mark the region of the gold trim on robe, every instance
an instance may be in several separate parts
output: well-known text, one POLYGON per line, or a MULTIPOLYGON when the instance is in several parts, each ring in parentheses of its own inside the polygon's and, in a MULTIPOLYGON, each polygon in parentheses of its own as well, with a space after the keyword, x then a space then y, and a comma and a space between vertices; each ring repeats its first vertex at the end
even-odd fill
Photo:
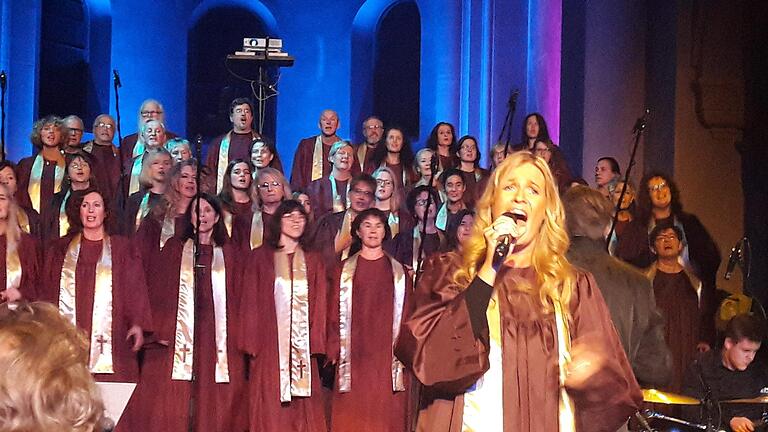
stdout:
POLYGON ((64 237, 67 233, 70 227, 68 218, 66 212, 66 205, 68 200, 70 196, 71 190, 68 190, 61 204, 59 211, 59 227, 58 234, 59 238, 64 237))
POLYGON ((151 191, 147 191, 145 195, 143 196, 136 214, 135 221, 135 225, 134 230, 138 229, 142 221, 146 216, 149 212, 150 208, 149 207, 149 200, 151 195, 151 191))
POLYGON ((364 141, 364 143, 358 145, 356 153, 361 170, 362 172, 365 168, 365 158, 367 153, 367 149, 368 145, 364 141))
POLYGON ((232 237, 233 223, 233 215, 230 211, 224 210, 221 212, 223 213, 223 217, 224 225, 226 229, 228 237, 230 238, 232 237))
MULTIPOLYGON (((91 373, 114 374, 112 347, 113 282, 111 241, 108 236, 103 236, 101 257, 96 265, 95 286, 92 316, 92 326, 90 338, 89 369, 91 373)), ((82 239, 81 234, 76 234, 69 245, 63 263, 61 273, 58 306, 63 316, 76 326, 76 272, 82 239)))
POLYGON ((17 214, 17 221, 19 226, 21 230, 27 234, 31 234, 31 227, 29 217, 25 210, 19 208, 17 214))
MULTIPOLYGON (((178 301, 174 342, 174 351, 172 375, 172 380, 192 380, 194 349, 195 292, 194 281, 194 242, 190 239, 184 244, 180 269, 178 301)), ((214 321, 216 345, 216 360, 215 383, 229 383, 229 375, 227 348, 226 269, 222 247, 216 246, 213 249, 213 258, 211 268, 211 278, 214 309, 214 321)))
POLYGON ((399 232, 399 221, 400 223, 399 215, 397 215, 393 212, 391 211, 389 212, 388 221, 388 225, 389 225, 392 238, 398 234, 399 232))
POLYGON ((322 178, 323 174, 323 148, 322 135, 318 135, 316 138, 313 149, 312 168, 310 181, 314 181, 322 178))
POLYGON ((163 224, 161 229, 160 240, 160 248, 162 249, 168 240, 175 235, 175 218, 167 213, 164 217, 163 224))
POLYGON ((261 210, 256 210, 258 211, 254 211, 251 222, 250 239, 249 238, 250 249, 252 250, 260 247, 263 243, 264 230, 263 215, 261 210))
POLYGON ((130 195, 139 191, 140 189, 139 176, 141 171, 143 156, 145 152, 145 145, 139 136, 133 148, 132 155, 133 160, 131 170, 128 195, 130 195))
POLYGON ((6 255, 5 260, 6 282, 5 289, 18 288, 20 287, 23 271, 20 260, 20 257, 18 253, 18 246, 17 242, 12 242, 8 240, 8 235, 6 235, 6 255))
MULTIPOLYGON (((351 236, 351 224, 354 218, 356 212, 351 209, 346 210, 344 214, 341 227, 337 233, 334 240, 334 247, 338 244, 343 244, 350 240, 351 236)), ((350 247, 351 249, 351 243, 350 246, 345 247, 341 252, 342 253, 341 258, 342 261, 349 257, 350 247)))
MULTIPOLYGON (((352 383, 351 347, 352 339, 352 308, 353 282, 357 264, 360 254, 358 253, 346 260, 343 265, 340 283, 339 325, 340 337, 340 353, 338 367, 338 384, 339 392, 344 393, 351 391, 352 383)), ((403 266, 392 257, 385 254, 391 265, 393 274, 394 284, 392 332, 392 348, 399 334, 404 306, 406 285, 405 280, 405 272, 403 266)), ((405 391, 404 378, 404 365, 392 354, 391 370, 392 384, 392 392, 405 391)))
MULTIPOLYGON (((27 190, 31 203, 33 209, 40 213, 41 211, 41 196, 42 178, 45 162, 45 161, 41 153, 38 153, 35 158, 31 169, 28 187, 27 190)), ((63 180, 65 169, 57 163, 55 167, 54 182, 54 193, 58 193, 61 189, 61 185, 63 180)))
POLYGON ((329 174, 329 180, 331 185, 332 205, 332 212, 335 213, 341 212, 347 209, 350 205, 349 192, 351 182, 348 178, 347 182, 345 194, 343 200, 337 189, 336 181, 333 175, 329 174))
POLYGON ((274 269, 275 273, 274 296, 278 335, 279 368, 280 380, 280 402, 290 402, 293 396, 304 397, 311 397, 311 383, 309 297, 309 286, 307 276, 307 267, 304 253, 301 248, 297 248, 291 264, 288 255, 280 251, 274 252, 274 269))

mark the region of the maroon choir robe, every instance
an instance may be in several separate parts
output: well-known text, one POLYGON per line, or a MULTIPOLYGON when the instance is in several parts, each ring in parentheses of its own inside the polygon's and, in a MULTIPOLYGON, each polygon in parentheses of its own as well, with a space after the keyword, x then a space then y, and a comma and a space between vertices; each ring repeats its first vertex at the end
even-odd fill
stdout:
MULTIPOLYGON (((33 209, 31 199, 28 193, 28 188, 31 176, 31 172, 36 156, 36 155, 20 160, 16 170, 17 180, 17 185, 16 200, 19 207, 27 209, 33 209)), ((41 218, 44 219, 49 209, 48 204, 55 193, 55 179, 56 163, 52 161, 44 160, 42 176, 41 175, 40 208, 39 213, 41 218)))
POLYGON ((615 248, 613 255, 622 260, 640 269, 646 269, 652 264, 654 257, 649 247, 649 238, 647 228, 636 219, 629 221, 618 221, 615 228, 615 237, 616 241, 615 248))
POLYGON ((478 200, 484 191, 488 180, 488 171, 477 167, 473 172, 469 172, 461 171, 461 172, 466 188, 463 199, 468 208, 473 209, 477 200, 478 200))
POLYGON ((136 219, 141 209, 141 204, 148 193, 150 195, 147 202, 148 206, 147 208, 148 212, 142 220, 151 214, 155 206, 162 202, 164 195, 152 192, 148 189, 143 188, 139 191, 130 195, 126 201, 119 218, 118 224, 121 233, 125 235, 133 235, 137 230, 141 223, 137 224, 136 219))
MULTIPOLYGON (((393 239, 385 243, 384 247, 386 251, 402 264, 416 271, 417 269, 414 264, 418 265, 418 250, 414 251, 414 246, 413 225, 407 229, 400 231, 393 239), (416 252, 416 257, 414 257, 414 252, 416 252)), ((427 234, 424 243, 422 259, 425 260, 433 254, 440 250, 445 242, 443 233, 438 230, 438 233, 427 234)), ((421 236, 421 225, 418 226, 421 236)))
MULTIPOLYGON (((37 240, 28 234, 22 233, 17 244, 17 255, 18 253, 21 269, 21 278, 18 288, 24 298, 32 301, 37 299, 38 295, 38 284, 41 271, 40 264, 40 253, 37 240)), ((5 291, 7 284, 7 269, 6 265, 7 251, 7 236, 4 234, 0 236, 0 264, 2 267, 2 272, 0 272, 0 291, 5 291)))
MULTIPOLYGON (((127 331, 134 326, 140 326, 145 334, 152 332, 153 324, 149 303, 145 278, 138 251, 126 237, 110 236, 112 251, 112 278, 113 312, 112 329, 114 374, 93 374, 97 382, 130 382, 137 383, 139 379, 139 367, 137 354, 131 350, 133 339, 127 340, 127 331)), ((91 338, 96 269, 102 250, 102 241, 92 241, 82 238, 80 253, 76 267, 76 315, 77 327, 83 330, 89 342, 91 338)), ((43 290, 39 298, 58 306, 61 276, 64 260, 72 235, 53 241, 46 253, 43 290)), ((115 430, 119 432, 131 432, 138 429, 135 422, 140 421, 146 415, 140 408, 140 401, 134 392, 115 430)))
POLYGON ((355 154, 359 165, 365 173, 365 167, 370 163, 373 154, 376 148, 376 145, 370 146, 366 141, 355 146, 355 154))
POLYGON ((317 220, 314 228, 311 232, 308 242, 313 250, 319 251, 322 255, 326 268, 333 269, 341 262, 342 253, 337 253, 334 246, 336 236, 342 226, 345 212, 329 213, 317 220))
MULTIPOLYGON (((51 202, 45 203, 45 205, 50 208, 45 212, 45 219, 41 220, 41 233, 43 244, 47 244, 52 241, 64 236, 67 235, 67 232, 60 233, 61 210, 62 204, 66 207, 65 198, 70 199, 67 196, 68 190, 63 190, 53 195, 51 202)), ((66 209, 63 216, 66 217, 66 209)))
MULTIPOLYGON (((244 205, 236 205, 242 209, 238 213, 233 215, 231 242, 243 251, 251 251, 251 244, 252 224, 254 212, 251 208, 244 210, 244 205)), ((262 245, 267 243, 269 238, 268 227, 274 216, 262 211, 262 222, 263 226, 262 239, 262 245)))
MULTIPOLYGON (((150 213, 142 222, 139 228, 133 237, 133 241, 141 251, 142 264, 147 275, 153 275, 157 272, 166 270, 160 266, 160 255, 161 247, 160 243, 162 235, 164 220, 154 214, 150 213)), ((185 235, 191 229, 191 225, 185 213, 174 218, 174 228, 173 237, 179 238, 185 235)), ((166 239, 166 242, 171 239, 166 239)))
MULTIPOLYGON (((293 190, 301 189, 305 189, 312 180, 312 172, 314 149, 317 136, 312 136, 301 140, 298 145, 294 157, 290 183, 293 190)), ((322 177, 325 178, 331 173, 331 165, 328 159, 331 145, 322 144, 323 153, 322 158, 322 177)), ((361 173, 360 165, 355 151, 353 152, 352 173, 353 177, 361 173)))
MULTIPOLYGON (((425 386, 418 423, 420 430, 458 432, 462 430, 464 395, 489 368, 490 335, 485 312, 492 289, 477 277, 468 288, 452 281, 461 259, 454 252, 430 257, 413 297, 410 315, 401 330, 396 349, 397 355, 425 386), (485 301, 473 301, 484 295, 487 286, 485 301), (470 309, 471 304, 481 306, 470 309)), ((555 314, 542 311, 537 290, 536 274, 532 268, 518 269, 503 266, 496 277, 494 285, 498 295, 502 357, 503 395, 503 430, 520 432, 557 431, 559 407, 558 335, 555 314), (524 281, 534 292, 524 292, 517 288, 518 281, 524 281)), ((600 353, 606 361, 584 387, 577 390, 566 387, 575 405, 576 431, 614 432, 637 410, 642 401, 642 396, 618 337, 605 302, 591 274, 577 270, 575 285, 568 308, 569 333, 573 346, 584 344, 594 353, 600 353)))
MULTIPOLYGON (((333 192, 329 177, 324 177, 310 183, 306 189, 311 201, 315 217, 319 218, 328 213, 335 213, 339 210, 334 211, 333 206, 333 192)), ((343 181, 335 180, 337 194, 340 196, 344 211, 347 207, 347 188, 350 180, 343 181)))
POLYGON ((274 264, 275 249, 266 246, 251 251, 247 259, 248 273, 243 276, 242 298, 240 315, 241 331, 240 347, 250 358, 249 388, 250 392, 250 430, 265 432, 297 431, 304 432, 326 432, 326 418, 318 362, 325 361, 326 347, 327 277, 321 257, 317 253, 305 252, 309 293, 309 344, 312 361, 307 366, 311 374, 311 397, 292 396, 291 402, 281 402, 278 339, 278 326, 290 326, 290 323, 277 323, 274 292, 275 273, 274 264))
POLYGON ((199 272, 196 308, 198 312, 194 342, 196 381, 172 380, 175 335, 181 263, 184 241, 174 237, 167 242, 160 255, 160 262, 164 271, 154 275, 150 282, 150 300, 156 325, 154 342, 146 349, 141 382, 136 391, 144 422, 136 431, 145 432, 187 432, 189 399, 195 397, 195 431, 206 432, 241 432, 246 430, 247 409, 248 403, 245 388, 245 364, 243 355, 237 348, 238 333, 239 292, 241 272, 238 250, 228 245, 223 246, 226 275, 227 354, 229 373, 229 383, 215 383, 216 351, 214 309, 210 268, 213 257, 213 248, 209 245, 201 245, 200 263, 203 267, 199 272))
MULTIPOLYGON (((392 374, 393 341, 392 324, 394 313, 394 277, 389 257, 385 255, 371 262, 359 255, 352 286, 351 351, 349 358, 351 366, 351 391, 344 393, 338 392, 338 371, 334 384, 331 418, 331 431, 336 432, 355 432, 365 430, 381 432, 405 432, 411 423, 411 415, 408 408, 411 404, 410 373, 404 372, 405 391, 393 391, 392 374)), ((330 292, 328 339, 328 355, 331 363, 337 363, 340 353, 340 282, 342 270, 341 264, 334 270, 330 292)), ((412 288, 411 279, 406 275, 405 300, 403 304, 405 310, 412 288)), ((402 319, 408 315, 404 309, 402 319)))
MULTIPOLYGON (((251 149, 253 140, 259 137, 257 131, 241 134, 230 131, 231 135, 230 145, 227 160, 227 164, 234 159, 240 159, 251 162, 251 149)), ((221 144, 227 134, 223 134, 213 139, 208 146, 205 165, 210 169, 210 173, 212 177, 213 188, 215 189, 218 177, 219 163, 219 159, 221 144)), ((273 159, 269 166, 283 173, 283 168, 278 154, 273 154, 273 159)))
POLYGON ((92 171, 99 189, 110 201, 114 200, 116 194, 121 173, 121 157, 119 149, 113 145, 101 145, 97 144, 93 141, 89 141, 83 146, 84 150, 92 155, 95 163, 95 167, 92 167, 92 171))

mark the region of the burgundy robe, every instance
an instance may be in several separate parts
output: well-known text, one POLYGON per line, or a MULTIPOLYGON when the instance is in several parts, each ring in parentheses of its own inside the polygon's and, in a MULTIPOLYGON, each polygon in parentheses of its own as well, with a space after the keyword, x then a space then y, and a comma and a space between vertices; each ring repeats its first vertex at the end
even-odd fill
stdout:
MULTIPOLYGON (((489 330, 485 316, 488 299, 475 312, 484 326, 476 330, 473 325, 478 317, 471 318, 470 305, 478 296, 477 278, 469 288, 455 284, 453 277, 460 260, 455 253, 435 255, 428 262, 413 298, 412 312, 401 330, 396 349, 397 357, 408 366, 425 386, 419 418, 419 430, 460 432, 462 427, 464 394, 489 368, 489 330)), ((495 289, 500 293, 499 302, 503 367, 503 396, 504 430, 520 432, 558 431, 559 390, 557 332, 554 314, 542 312, 538 296, 515 289, 517 279, 536 287, 536 276, 533 269, 514 269, 503 266, 496 278, 495 289)), ((573 346, 584 344, 594 353, 600 353, 605 359, 604 365, 581 390, 568 389, 575 403, 576 431, 614 432, 640 405, 642 397, 600 291, 591 275, 577 270, 577 277, 569 306, 569 328, 573 346)))
MULTIPOLYGON (((251 149, 254 136, 259 137, 258 132, 240 134, 231 131, 232 135, 227 159, 228 163, 235 159, 251 160, 251 149)), ((218 172, 218 160, 220 152, 221 143, 227 134, 223 134, 215 138, 209 143, 207 152, 205 165, 211 170, 212 180, 215 189, 218 172)), ((283 173, 283 168, 278 154, 274 154, 273 159, 269 166, 283 173)))
MULTIPOLYGON (((142 264, 147 275, 153 275, 165 270, 161 267, 159 258, 161 249, 160 242, 164 220, 150 213, 142 222, 139 228, 133 237, 133 241, 141 251, 142 264)), ((191 226, 185 214, 181 214, 174 218, 174 237, 179 237, 184 236, 191 226)))
MULTIPOLYGON (((415 271, 418 269, 413 268, 413 244, 414 240, 413 235, 413 228, 411 225, 408 229, 401 231, 390 241, 385 244, 385 250, 393 256, 396 260, 415 271)), ((433 234, 427 234, 426 239, 423 243, 424 247, 423 259, 425 263, 427 258, 441 249, 444 242, 439 229, 438 232, 433 234)), ((421 232, 421 227, 419 224, 419 229, 421 232)))
MULTIPOLYGON (((334 213, 333 208, 333 199, 332 188, 329 177, 324 177, 310 183, 306 190, 311 200, 314 214, 317 219, 328 213, 334 213)), ((336 180, 337 194, 339 194, 344 205, 344 209, 346 209, 347 194, 346 193, 349 180, 344 181, 336 180)))
MULTIPOLYGON (((33 209, 31 199, 28 193, 28 188, 30 181, 32 169, 36 155, 20 160, 16 170, 17 180, 17 185, 16 200, 19 207, 33 209)), ((51 161, 44 160, 43 169, 41 179, 40 202, 40 208, 39 215, 44 220, 49 209, 48 204, 55 193, 55 177, 56 163, 51 161)))
MULTIPOLYGON (((251 250, 250 242, 252 218, 254 213, 250 208, 246 211, 239 211, 237 214, 233 215, 233 221, 231 242, 235 245, 242 251, 247 252, 251 250)), ((269 232, 268 227, 274 215, 262 212, 263 236, 262 235, 263 244, 267 244, 269 236, 268 233, 269 232)))
POLYGON ((100 145, 90 140, 83 148, 93 156, 95 163, 92 171, 99 188, 107 198, 112 202, 117 192, 118 183, 121 175, 121 155, 119 149, 112 145, 100 145))
MULTIPOLYGON (((351 340, 351 351, 349 359, 351 366, 351 390, 343 394, 338 391, 338 373, 334 382, 331 419, 331 431, 336 432, 355 432, 364 430, 382 432, 404 432, 412 420, 408 408, 410 404, 410 373, 404 373, 405 391, 394 392, 392 386, 392 363, 393 349, 392 330, 394 290, 394 279, 389 258, 385 255, 375 261, 369 261, 359 256, 353 282, 351 340)), ((339 303, 342 266, 338 266, 333 275, 329 308, 328 346, 329 360, 334 363, 338 362, 340 350, 339 303)), ((408 302, 409 294, 412 290, 411 279, 406 276, 404 310, 408 302)), ((402 311, 403 320, 407 315, 406 310, 402 311)))
MULTIPOLYGON (((312 136, 301 140, 298 145, 294 157, 290 183, 293 190, 301 189, 305 189, 312 180, 312 168, 314 147, 317 136, 312 136)), ((323 153, 322 160, 323 164, 322 177, 325 178, 331 173, 331 165, 328 158, 331 145, 322 144, 323 153)), ((353 177, 361 173, 359 162, 357 158, 356 152, 353 152, 352 173, 353 177)))
POLYGON ((647 228, 636 219, 631 221, 617 222, 615 229, 616 241, 616 247, 614 252, 614 256, 640 269, 644 269, 652 264, 654 257, 649 247, 649 238, 647 228))
POLYGON ((179 287, 179 275, 184 242, 177 238, 171 238, 161 252, 160 261, 164 271, 155 275, 151 280, 150 299, 156 324, 155 342, 149 346, 145 353, 141 382, 136 391, 144 422, 136 431, 145 432, 187 432, 188 410, 191 397, 195 397, 195 430, 202 432, 241 432, 245 430, 248 403, 245 388, 245 366, 244 357, 237 347, 239 325, 238 321, 241 268, 238 261, 238 251, 230 246, 224 246, 224 257, 226 269, 227 349, 230 383, 215 383, 215 365, 216 351, 212 288, 210 272, 214 249, 208 245, 201 246, 200 264, 205 267, 200 271, 196 308, 198 313, 194 343, 196 381, 172 380, 175 334, 179 287))
POLYGON ((308 242, 311 248, 318 251, 322 254, 323 260, 326 268, 333 269, 341 262, 342 253, 336 253, 335 248, 335 239, 338 232, 341 229, 345 212, 328 213, 319 219, 311 233, 308 242))
MULTIPOLYGON (((40 253, 37 240, 22 232, 17 246, 17 250, 22 271, 20 283, 18 288, 24 298, 30 300, 36 300, 38 296, 38 284, 41 271, 40 264, 40 253)), ((0 291, 6 290, 7 278, 6 258, 7 248, 7 236, 4 234, 0 236, 0 265, 3 269, 0 273, 0 291)))
POLYGON ((398 184, 398 190, 401 191, 401 201, 405 201, 405 195, 403 192, 412 184, 418 181, 419 177, 413 169, 412 167, 404 167, 402 163, 394 164, 384 163, 386 164, 377 165, 371 160, 366 166, 364 172, 368 174, 372 174, 378 168, 383 165, 393 171, 396 180, 398 184), (405 175, 403 172, 405 169, 405 175))
POLYGON ((55 193, 50 202, 44 203, 48 208, 45 214, 45 218, 41 222, 41 233, 43 244, 47 244, 51 241, 67 235, 66 231, 62 236, 59 235, 61 206, 67 193, 66 189, 61 191, 62 192, 55 193))
POLYGON ((144 217, 146 218, 152 213, 152 209, 162 201, 163 195, 154 193, 147 189, 143 188, 139 191, 130 195, 126 201, 120 217, 118 221, 120 232, 125 235, 133 235, 138 228, 136 225, 136 218, 141 206, 141 203, 147 193, 150 194, 148 205, 149 213, 144 217))
POLYGON ((309 290, 309 333, 311 357, 311 397, 292 397, 290 402, 280 402, 280 384, 278 338, 278 324, 275 309, 274 286, 275 277, 274 264, 275 249, 266 246, 250 251, 247 260, 248 275, 244 275, 243 280, 240 320, 242 338, 239 343, 240 348, 250 357, 249 387, 250 391, 250 431, 273 432, 291 431, 302 432, 326 432, 326 419, 318 363, 325 360, 326 347, 327 282, 325 268, 319 255, 311 252, 305 252, 309 290))
MULTIPOLYGON (((138 252, 127 238, 119 236, 110 236, 112 250, 113 276, 112 288, 113 292, 113 316, 112 327, 114 374, 94 374, 94 379, 99 382, 131 382, 135 383, 139 381, 139 366, 137 353, 131 350, 133 339, 127 340, 127 331, 134 325, 141 327, 145 335, 153 330, 153 324, 145 279, 138 252)), ((102 241, 90 241, 82 238, 79 258, 76 267, 76 319, 78 328, 82 329, 90 342, 95 286, 95 273, 102 249, 102 241)), ((52 242, 46 253, 43 290, 39 299, 58 305, 62 265, 72 236, 67 236, 52 242)), ((136 422, 143 418, 144 414, 140 407, 140 400, 134 392, 117 426, 115 432, 131 432, 138 429, 136 422)))
POLYGON ((478 200, 484 191, 488 180, 488 171, 478 168, 477 171, 469 172, 460 171, 461 172, 466 188, 463 198, 466 205, 469 209, 474 209, 476 201, 478 200), (480 178, 478 179, 478 173, 480 178))

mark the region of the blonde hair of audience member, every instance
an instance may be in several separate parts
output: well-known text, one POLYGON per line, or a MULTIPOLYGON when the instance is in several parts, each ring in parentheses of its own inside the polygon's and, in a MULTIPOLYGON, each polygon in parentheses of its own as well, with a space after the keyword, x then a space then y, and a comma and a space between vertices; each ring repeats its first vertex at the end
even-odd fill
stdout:
MULTIPOLYGON (((169 169, 172 164, 172 156, 164 147, 153 149, 147 149, 143 157, 142 164, 142 168, 139 175, 139 182, 142 187, 149 189, 153 187, 154 183, 151 172, 152 166, 155 160, 161 157, 166 157, 170 160, 169 169)), ((166 182, 169 177, 166 173, 166 182)))
MULTIPOLYGON (((497 197, 497 191, 505 187, 504 180, 516 169, 527 164, 532 165, 542 173, 545 180, 542 192, 545 199, 545 218, 539 232, 528 247, 532 247, 531 265, 535 271, 540 286, 539 297, 543 312, 552 312, 552 302, 559 300, 566 309, 575 283, 575 274, 565 255, 569 246, 569 238, 565 228, 565 214, 552 173, 544 160, 527 151, 520 151, 509 155, 491 174, 486 189, 476 204, 476 215, 472 234, 463 247, 463 263, 454 275, 454 281, 461 286, 467 287, 475 276, 486 257, 486 248, 496 246, 487 244, 482 232, 493 223, 491 211, 492 203, 497 197)), ((527 291, 531 288, 522 286, 521 291, 527 291)))
POLYGON ((393 171, 389 167, 383 166, 378 168, 372 173, 372 177, 377 181, 377 190, 378 188, 378 182, 380 173, 385 173, 389 174, 391 181, 393 190, 391 195, 389 199, 389 211, 397 216, 400 212, 401 206, 402 205, 401 198, 401 192, 399 188, 399 183, 395 181, 396 177, 393 171))
POLYGON ((258 174, 256 180, 256 184, 254 185, 256 198, 254 201, 254 211, 261 210, 262 206, 261 197, 261 184, 265 182, 265 177, 270 176, 282 185, 283 195, 282 200, 291 199, 292 193, 290 187, 290 185, 284 175, 277 169, 269 167, 258 169, 258 174))
POLYGON ((41 302, 30 303, 20 302, 0 305, 0 429, 4 432, 41 432, 45 431, 68 432, 94 432, 103 415, 104 407, 96 385, 87 368, 88 344, 84 334, 65 319, 54 305, 41 302))

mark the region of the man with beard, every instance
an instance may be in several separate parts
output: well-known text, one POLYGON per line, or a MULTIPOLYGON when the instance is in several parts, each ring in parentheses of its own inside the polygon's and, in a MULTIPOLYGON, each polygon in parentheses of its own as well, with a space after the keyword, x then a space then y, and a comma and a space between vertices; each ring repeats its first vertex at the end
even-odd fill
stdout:
MULTIPOLYGON (((156 120, 165 125, 166 120, 165 118, 163 105, 158 101, 154 99, 146 99, 141 105, 138 113, 137 122, 137 126, 138 132, 124 137, 120 143, 120 150, 121 166, 126 166, 130 161, 143 154, 144 150, 143 144, 140 142, 140 138, 143 125, 150 120, 156 120)), ((165 131, 166 138, 170 139, 178 136, 170 131, 165 131)))
MULTIPOLYGON (((321 113, 318 125, 322 134, 303 139, 299 142, 296 152, 291 173, 291 188, 296 189, 305 189, 313 181, 329 175, 331 171, 331 166, 328 158, 331 146, 342 139, 336 134, 340 124, 338 114, 331 110, 326 110, 321 113)), ((352 169, 352 174, 355 175, 361 172, 359 164, 355 159, 352 169)))
POLYGON ((371 116, 364 121, 362 131, 365 138, 365 142, 358 144, 356 150, 356 157, 362 170, 369 161, 374 150, 381 141, 383 137, 384 128, 383 127, 383 123, 377 116, 371 116))
POLYGON ((336 213, 344 211, 347 207, 349 187, 349 180, 352 176, 352 169, 354 161, 354 149, 350 143, 343 141, 338 141, 329 149, 329 159, 332 166, 332 170, 330 175, 311 182, 307 189, 312 202, 315 206, 315 214, 317 218, 321 217, 327 213, 336 213))
POLYGON ((230 105, 229 118, 232 125, 232 130, 216 138, 211 142, 206 159, 206 165, 216 174, 216 193, 220 193, 223 187, 225 172, 230 161, 234 159, 250 160, 252 142, 262 137, 253 129, 253 104, 248 98, 235 98, 230 105))

